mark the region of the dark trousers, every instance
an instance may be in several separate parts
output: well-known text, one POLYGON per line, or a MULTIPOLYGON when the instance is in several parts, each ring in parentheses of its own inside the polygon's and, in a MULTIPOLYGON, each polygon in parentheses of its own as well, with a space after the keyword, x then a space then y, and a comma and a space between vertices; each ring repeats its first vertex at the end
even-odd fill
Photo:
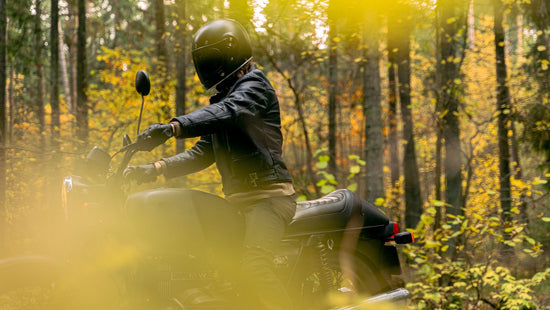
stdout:
POLYGON ((265 199, 245 206, 241 209, 245 218, 246 228, 244 242, 244 249, 242 265, 242 270, 245 277, 245 287, 248 305, 250 309, 271 309, 288 310, 292 309, 291 300, 284 286, 274 272, 274 261, 275 253, 280 244, 281 239, 288 224, 294 215, 296 208, 295 196, 284 196, 265 199))

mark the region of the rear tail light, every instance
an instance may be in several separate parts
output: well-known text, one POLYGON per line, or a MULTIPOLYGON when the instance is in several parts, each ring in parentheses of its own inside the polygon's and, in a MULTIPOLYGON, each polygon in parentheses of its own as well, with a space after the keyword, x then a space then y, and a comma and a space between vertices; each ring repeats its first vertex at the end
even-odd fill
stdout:
POLYGON ((402 232, 404 233, 399 233, 394 235, 394 239, 395 243, 399 244, 403 244, 414 243, 414 236, 412 232, 402 232))
POLYGON ((386 226, 386 237, 387 235, 386 241, 390 242, 394 242, 397 244, 403 244, 414 243, 414 236, 412 232, 400 232, 400 229, 397 222, 390 222, 390 224, 386 226))
POLYGON ((400 231, 399 227, 397 222, 393 222, 393 233, 394 235, 399 233, 400 231))

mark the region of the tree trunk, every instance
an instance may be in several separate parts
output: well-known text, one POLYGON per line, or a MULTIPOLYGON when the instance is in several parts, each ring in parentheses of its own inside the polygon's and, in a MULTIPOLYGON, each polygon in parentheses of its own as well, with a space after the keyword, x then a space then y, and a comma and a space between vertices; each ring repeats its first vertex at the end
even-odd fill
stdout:
MULTIPOLYGON (((446 208, 446 215, 463 215, 462 176, 462 152, 460 140, 460 130, 458 116, 459 98, 460 92, 455 81, 459 76, 465 47, 464 42, 464 13, 468 7, 463 0, 455 0, 451 1, 439 0, 437 4, 437 14, 440 28, 438 42, 438 68, 437 72, 440 83, 439 88, 438 105, 441 112, 442 130, 445 152, 444 163, 446 182, 445 192, 446 208)), ((456 259, 456 253, 457 239, 449 239, 449 247, 448 254, 452 259, 456 259)), ((455 225, 454 230, 460 229, 455 225)))
POLYGON ((405 14, 388 25, 388 33, 395 32, 393 36, 397 39, 395 47, 395 62, 397 63, 398 85, 401 110, 403 125, 403 140, 405 144, 403 161, 404 177, 405 201, 406 208, 405 213, 406 228, 415 228, 419 221, 422 211, 422 205, 420 189, 420 183, 415 149, 414 132, 411 108, 410 81, 410 26, 403 21, 409 20, 405 14))
POLYGON ((58 0, 51 0, 51 15, 50 38, 50 63, 51 67, 50 76, 50 81, 51 85, 50 92, 51 120, 52 144, 53 146, 57 146, 59 142, 60 132, 60 121, 59 98, 59 46, 58 41, 59 39, 57 23, 58 25, 58 0))
POLYGON ((510 94, 507 82, 507 71, 505 53, 505 35, 502 23, 503 19, 504 9, 501 0, 494 0, 494 21, 495 49, 497 88, 498 134, 499 156, 500 190, 500 202, 502 210, 502 221, 505 223, 511 221, 511 188, 510 179, 511 175, 510 164, 510 147, 508 133, 510 120, 511 106, 510 94))
POLYGON ((166 42, 165 37, 165 23, 164 0, 154 0, 153 7, 154 5, 155 25, 155 42, 157 54, 160 64, 166 70, 165 75, 166 80, 168 76, 168 70, 167 66, 168 62, 168 56, 166 42))
POLYGON ((328 97, 328 153, 329 157, 328 172, 336 176, 336 138, 337 126, 336 121, 337 105, 336 101, 337 69, 337 48, 336 44, 337 30, 337 24, 334 14, 334 0, 329 1, 328 17, 329 21, 328 44, 329 53, 328 62, 328 76, 329 82, 328 97))
POLYGON ((64 98, 66 102, 69 114, 74 114, 74 104, 72 98, 70 84, 70 79, 64 49, 65 44, 64 43, 63 36, 64 36, 62 27, 60 22, 59 24, 58 30, 59 34, 59 49, 60 71, 63 88, 64 98))
MULTIPOLYGON (((182 115, 186 114, 186 90, 187 68, 187 55, 186 42, 188 42, 187 38, 186 23, 186 0, 184 0, 177 3, 178 15, 178 21, 179 26, 176 34, 178 38, 177 41, 180 44, 176 44, 176 53, 177 57, 176 66, 177 75, 176 96, 176 115, 182 115)), ((179 153, 185 151, 185 139, 178 139, 176 142, 176 152, 179 153)))
POLYGON ((78 24, 78 10, 77 6, 73 2, 68 7, 69 13, 68 20, 66 23, 68 39, 66 43, 69 49, 68 61, 69 59, 68 67, 70 79, 69 80, 70 96, 73 107, 72 112, 76 122, 77 96, 77 72, 78 62, 77 58, 78 40, 77 34, 78 24))
POLYGON ((392 187, 395 186, 398 182, 400 178, 399 143, 397 128, 397 104, 398 106, 397 97, 398 99, 397 92, 396 72, 397 66, 394 50, 398 44, 397 39, 393 37, 394 32, 388 31, 387 35, 388 35, 387 41, 388 47, 388 62, 389 96, 388 129, 389 148, 390 158, 390 174, 392 187))
POLYGON ((468 15, 467 19, 468 25, 468 48, 471 49, 474 47, 475 35, 475 25, 474 4, 474 0, 470 0, 469 2, 468 9, 468 15))
MULTIPOLYGON (((441 178, 442 176, 442 133, 441 122, 439 119, 437 122, 437 133, 435 151, 435 162, 434 185, 434 196, 436 201, 443 201, 442 194, 441 178)), ((442 214, 442 206, 438 205, 436 208, 436 212, 434 222, 434 230, 441 228, 442 214)))
POLYGON ((365 134, 366 138, 365 145, 366 167, 366 199, 374 202, 378 198, 385 198, 384 183, 384 146, 381 98, 380 60, 379 43, 380 38, 377 30, 381 28, 378 12, 367 9, 367 15, 364 20, 363 31, 364 44, 368 47, 363 49, 364 56, 363 81, 363 102, 365 118, 365 134))
POLYGON ((77 137, 85 148, 88 142, 88 107, 86 89, 87 91, 87 68, 86 45, 86 0, 78 0, 78 12, 77 53, 77 106, 76 113, 77 137))
POLYGON ((7 120, 6 116, 7 104, 6 96, 7 76, 7 10, 6 0, 0 0, 0 227, 0 253, 6 253, 7 237, 6 239, 7 227, 7 222, 6 213, 7 209, 6 192, 7 181, 6 183, 7 160, 6 156, 7 138, 7 120))
POLYGON ((162 109, 161 107, 162 113, 159 118, 167 121, 172 118, 169 102, 169 94, 172 90, 168 87, 170 78, 170 72, 168 56, 167 45, 165 37, 166 33, 165 28, 165 8, 163 0, 154 0, 153 5, 155 20, 155 46, 158 57, 155 70, 158 74, 160 83, 157 92, 161 101, 163 102, 162 109))
POLYGON ((42 5, 40 0, 36 0, 36 15, 34 19, 34 46, 36 61, 35 73, 36 77, 36 84, 34 97, 35 103, 34 110, 38 119, 39 133, 39 143, 41 151, 44 152, 46 144, 45 137, 46 128, 45 119, 44 99, 43 74, 43 69, 44 65, 42 55, 43 48, 41 23, 42 5))

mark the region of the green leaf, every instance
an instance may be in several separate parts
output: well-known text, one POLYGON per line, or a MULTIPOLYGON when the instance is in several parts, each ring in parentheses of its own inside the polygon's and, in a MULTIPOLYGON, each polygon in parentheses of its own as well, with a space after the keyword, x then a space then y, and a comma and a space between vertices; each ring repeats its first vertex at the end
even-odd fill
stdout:
POLYGON ((377 206, 382 206, 384 204, 385 200, 384 198, 377 198, 374 203, 377 206))
POLYGON ((328 164, 327 162, 318 162, 317 164, 316 162, 316 167, 319 169, 323 169, 327 168, 328 164))
POLYGON ((351 166, 350 169, 350 173, 353 174, 358 174, 360 172, 360 168, 362 168, 358 165, 353 165, 355 166, 351 166))
POLYGON ((550 222, 550 217, 542 217, 542 219, 541 217, 542 221, 546 222, 550 222))
POLYGON ((354 192, 356 191, 358 186, 357 183, 354 183, 350 184, 347 188, 347 189, 352 191, 354 192))
POLYGON ((313 156, 313 157, 317 157, 320 154, 328 150, 328 148, 323 148, 316 150, 313 156))
POLYGON ((324 194, 328 194, 335 190, 335 187, 330 185, 325 185, 321 187, 321 192, 324 194))
POLYGON ((327 155, 323 155, 319 156, 319 161, 322 162, 328 162, 330 161, 330 157, 327 155))
POLYGON ((425 224, 426 225, 430 225, 434 222, 434 218, 430 216, 425 215, 421 215, 421 222, 425 224))

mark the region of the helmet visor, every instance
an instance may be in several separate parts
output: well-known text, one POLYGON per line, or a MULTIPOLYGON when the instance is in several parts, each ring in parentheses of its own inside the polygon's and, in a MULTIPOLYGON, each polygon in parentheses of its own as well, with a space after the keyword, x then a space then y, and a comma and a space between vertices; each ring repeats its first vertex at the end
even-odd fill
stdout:
POLYGON ((195 49, 192 53, 194 65, 197 73, 202 84, 208 89, 212 87, 224 78, 226 74, 224 70, 225 57, 221 50, 226 40, 225 39, 212 44, 195 49))

